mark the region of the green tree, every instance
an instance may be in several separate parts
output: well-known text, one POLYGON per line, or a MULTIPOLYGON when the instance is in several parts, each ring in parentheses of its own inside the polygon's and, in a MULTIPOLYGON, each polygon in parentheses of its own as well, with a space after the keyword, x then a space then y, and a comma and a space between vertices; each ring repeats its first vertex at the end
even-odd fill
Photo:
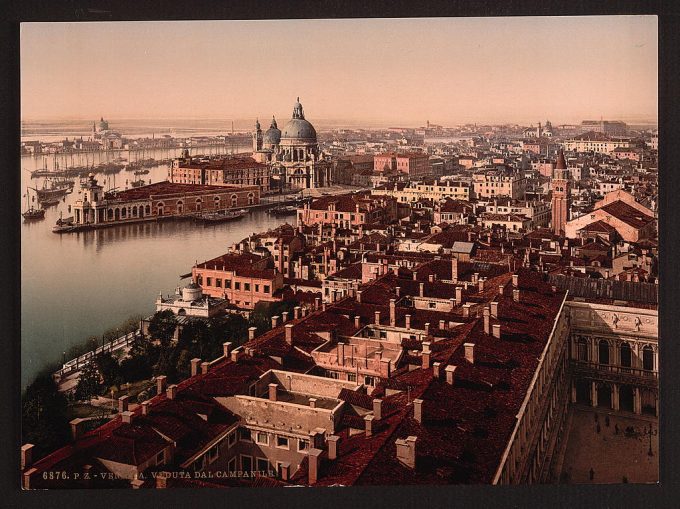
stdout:
POLYGON ((95 363, 90 362, 82 370, 78 380, 74 395, 77 400, 88 402, 100 393, 101 383, 100 374, 95 363))
POLYGON ((97 368, 103 379, 103 384, 108 387, 115 385, 120 385, 123 381, 120 366, 118 362, 111 353, 103 353, 97 356, 95 360, 97 368))
POLYGON ((148 332, 152 339, 157 339, 163 347, 168 347, 170 344, 174 335, 177 325, 177 321, 175 316, 171 310, 165 310, 154 313, 149 323, 148 332))
POLYGON ((70 428, 68 423, 67 410, 68 401, 64 394, 60 393, 56 384, 49 373, 43 372, 37 376, 33 382, 28 386, 22 397, 22 442, 35 444, 35 459, 43 456, 67 443, 70 438, 70 428))

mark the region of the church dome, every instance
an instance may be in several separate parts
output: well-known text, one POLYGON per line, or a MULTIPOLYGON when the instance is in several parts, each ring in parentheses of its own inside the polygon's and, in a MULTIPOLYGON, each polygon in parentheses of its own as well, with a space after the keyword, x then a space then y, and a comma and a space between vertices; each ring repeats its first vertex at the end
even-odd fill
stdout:
POLYGON ((273 118, 270 126, 264 134, 263 141, 263 145, 277 145, 280 143, 281 135, 281 130, 278 129, 277 124, 275 119, 273 118))
POLYGON ((292 118, 283 129, 281 137, 285 139, 296 139, 316 142, 317 138, 317 135, 315 130, 311 123, 305 119, 302 106, 300 103, 298 98, 297 102, 295 103, 292 118))

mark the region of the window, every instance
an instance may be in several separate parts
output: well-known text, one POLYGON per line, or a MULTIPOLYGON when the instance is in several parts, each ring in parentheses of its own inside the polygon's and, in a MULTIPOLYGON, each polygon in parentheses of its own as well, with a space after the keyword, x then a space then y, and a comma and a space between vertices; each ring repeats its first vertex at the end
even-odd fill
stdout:
POLYGON ((367 385, 373 386, 375 385, 375 381, 374 377, 370 376, 365 376, 364 379, 364 384, 367 385))
POLYGON ((601 340, 599 343, 599 363, 605 365, 609 364, 609 343, 605 340, 601 340))
POLYGON ((268 433, 262 432, 257 432, 256 435, 256 440, 255 440, 258 445, 269 445, 269 437, 268 433))
POLYGON ((304 439, 298 439, 298 451, 300 452, 308 450, 309 446, 309 441, 304 439))
POLYGON ((244 283, 244 290, 246 291, 250 291, 250 283, 244 283))
POLYGON ((328 373, 328 377, 332 379, 338 379, 339 377, 339 373, 331 371, 329 372, 328 373))
POLYGON ((207 454, 208 462, 211 463, 215 461, 219 456, 219 454, 218 445, 215 445, 209 449, 207 454))
POLYGON ((270 292, 270 286, 268 285, 264 285, 264 293, 269 294, 270 292))
POLYGON ((260 286, 259 284, 255 284, 255 292, 258 292, 258 294, 260 290, 260 286))
POLYGON ((235 432, 233 432, 228 435, 228 437, 227 442, 229 447, 231 447, 236 443, 237 437, 237 433, 235 432))
POLYGON ((228 471, 230 472, 234 472, 237 470, 236 461, 236 457, 234 457, 230 459, 228 463, 228 471))
POLYGON ((588 359, 588 345, 585 339, 580 337, 577 341, 577 350, 578 360, 583 361, 587 361, 588 359))
POLYGON ((654 368, 654 353, 652 348, 650 345, 646 345, 643 349, 643 369, 651 372, 654 368))
POLYGON ((231 287, 231 280, 224 280, 224 288, 226 288, 230 289, 231 287))
POLYGON ((266 458, 256 458, 256 470, 259 471, 267 472, 268 471, 270 467, 269 462, 266 458))
POLYGON ((164 451, 161 451, 156 457, 156 464, 158 465, 162 465, 164 462, 164 451))
POLYGON ((250 430, 246 428, 239 428, 239 440, 249 442, 253 441, 252 440, 252 435, 251 430, 250 430))
POLYGON ((240 290, 240 282, 235 282, 234 285, 235 290, 240 290))
POLYGON ((222 279, 217 278, 216 281, 216 287, 217 287, 221 288, 222 286, 222 279))
POLYGON ((625 342, 621 344, 620 351, 620 366, 629 368, 632 367, 632 353, 629 344, 625 342))
POLYGON ((240 458, 241 466, 241 470, 244 472, 248 472, 252 471, 253 464, 252 463, 252 456, 245 455, 241 455, 240 458))
POLYGON ((354 373, 348 373, 347 377, 348 381, 352 382, 356 382, 356 374, 354 373))
POLYGON ((289 449, 289 438, 287 437, 281 436, 277 436, 277 440, 276 445, 279 448, 289 449))
POLYGON ((206 280, 206 286, 212 286, 212 279, 211 277, 207 277, 206 280))
POLYGON ((435 309, 436 307, 436 303, 434 302, 430 302, 429 301, 428 306, 431 309, 435 309))

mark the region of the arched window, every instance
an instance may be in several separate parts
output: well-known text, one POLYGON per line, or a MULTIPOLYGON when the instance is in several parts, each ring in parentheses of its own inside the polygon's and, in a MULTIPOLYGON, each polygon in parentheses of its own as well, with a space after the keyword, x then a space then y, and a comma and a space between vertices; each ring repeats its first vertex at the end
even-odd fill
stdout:
POLYGON ((176 203, 177 211, 178 214, 182 214, 184 210, 183 209, 183 202, 182 200, 178 200, 176 203))
POLYGON ((609 364, 609 343, 605 340, 600 340, 599 345, 599 364, 609 364))
POLYGON ((631 349, 629 344, 625 342, 621 344, 620 351, 620 366, 628 368, 632 367, 632 354, 631 349))
POLYGON ((157 205, 157 215, 161 216, 162 215, 164 214, 164 204, 163 202, 159 202, 157 205))
POLYGON ((107 218, 108 220, 112 220, 114 215, 114 213, 113 209, 108 209, 107 214, 107 218))
POLYGON ((114 215, 115 216, 115 220, 119 220, 120 218, 120 209, 116 207, 114 215))
POLYGON ((232 207, 236 207, 237 205, 237 199, 238 201, 237 195, 233 194, 231 197, 231 205, 232 207))
POLYGON ((137 217, 137 207, 135 206, 133 206, 132 211, 132 215, 133 217, 137 217))
POLYGON ((125 207, 121 209, 121 219, 126 218, 127 216, 127 210, 125 207))
POLYGON ((254 203, 254 195, 253 193, 249 193, 248 196, 248 203, 249 205, 253 205, 254 203))
POLYGON ((213 200, 214 204, 214 209, 219 209, 221 204, 221 198, 218 196, 214 196, 213 200))
POLYGON ((579 361, 588 361, 588 344, 585 338, 579 337, 577 340, 577 357, 579 361))
POLYGON ((646 345, 643 349, 643 369, 645 370, 652 371, 654 368, 654 353, 652 348, 650 345, 646 345))
POLYGON ((202 209, 202 200, 201 198, 197 198, 195 207, 196 211, 201 211, 202 209))
POLYGON ((149 205, 146 205, 145 210, 145 214, 148 215, 151 213, 151 210, 149 205))

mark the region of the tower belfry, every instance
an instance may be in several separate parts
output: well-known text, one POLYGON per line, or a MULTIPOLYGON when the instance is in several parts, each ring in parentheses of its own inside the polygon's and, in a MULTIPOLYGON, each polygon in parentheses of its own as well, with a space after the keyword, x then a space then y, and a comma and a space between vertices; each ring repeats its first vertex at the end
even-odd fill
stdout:
POLYGON ((553 232, 558 235, 563 235, 565 230, 566 223, 569 219, 568 215, 570 206, 570 189, 569 174, 564 156, 563 150, 561 148, 558 155, 556 166, 553 171, 552 188, 552 222, 553 232))

